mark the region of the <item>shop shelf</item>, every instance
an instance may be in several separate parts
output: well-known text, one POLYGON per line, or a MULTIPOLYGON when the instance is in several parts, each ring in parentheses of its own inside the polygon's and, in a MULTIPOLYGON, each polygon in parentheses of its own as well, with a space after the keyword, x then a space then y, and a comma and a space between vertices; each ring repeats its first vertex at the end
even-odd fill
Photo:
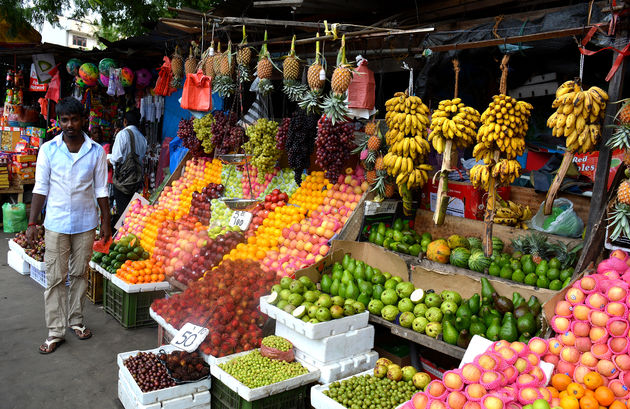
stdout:
POLYGON ((155 321, 151 317, 149 312, 152 301, 156 299, 164 296, 164 291, 160 291, 133 293, 127 293, 118 287, 109 280, 104 279, 103 284, 103 307, 106 312, 111 315, 126 328, 133 328, 137 327, 155 325, 155 321))

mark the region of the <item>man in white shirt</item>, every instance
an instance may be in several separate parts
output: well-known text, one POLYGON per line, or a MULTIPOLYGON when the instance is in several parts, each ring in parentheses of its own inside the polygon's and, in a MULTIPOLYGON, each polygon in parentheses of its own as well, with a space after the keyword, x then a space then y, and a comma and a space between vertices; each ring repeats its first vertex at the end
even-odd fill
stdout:
MULTIPOLYGON (((125 113, 123 124, 124 128, 116 134, 111 153, 108 157, 108 161, 114 168, 114 173, 117 164, 122 164, 131 150, 131 144, 130 135, 134 136, 135 151, 141 164, 143 162, 147 147, 146 137, 139 131, 140 113, 134 109, 125 113)), ((116 214, 112 222, 115 224, 118 220, 131 200, 134 194, 126 194, 118 189, 113 185, 113 196, 116 203, 116 214)))
POLYGON ((81 341, 90 338, 93 334, 84 324, 83 305, 87 288, 87 271, 100 213, 101 235, 106 242, 112 237, 107 184, 107 164, 105 151, 99 144, 93 141, 82 131, 86 119, 83 105, 76 98, 68 97, 57 103, 56 110, 63 133, 41 146, 38 156, 30 217, 26 235, 30 244, 34 242, 38 218, 46 202, 45 233, 45 255, 47 287, 44 293, 46 324, 48 328, 48 339, 38 348, 41 354, 51 354, 63 342, 67 325, 81 341), (65 285, 67 273, 70 279, 69 290, 65 285))

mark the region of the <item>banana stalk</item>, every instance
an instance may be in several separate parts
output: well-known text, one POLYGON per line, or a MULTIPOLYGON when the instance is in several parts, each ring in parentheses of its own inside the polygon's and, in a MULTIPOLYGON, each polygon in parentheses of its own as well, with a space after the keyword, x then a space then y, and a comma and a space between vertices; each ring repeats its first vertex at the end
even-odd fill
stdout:
POLYGON ((449 201, 447 193, 448 191, 448 170, 451 169, 451 160, 453 143, 453 139, 446 139, 442 160, 442 164, 437 194, 437 200, 433 220, 436 225, 442 225, 444 222, 449 201))
MULTIPOLYGON (((493 221, 495 213, 497 209, 497 182, 495 177, 490 174, 488 185, 488 196, 485 214, 484 217, 484 239, 483 244, 486 257, 490 257, 493 252, 493 244, 492 239, 493 221)), ((495 162, 499 160, 500 152, 496 151, 494 155, 495 162)))
POLYGON ((554 179, 547 194, 546 201, 545 199, 544 214, 549 216, 552 212, 552 209, 555 198, 560 187, 573 160, 575 153, 567 150, 564 154, 562 162, 554 179))

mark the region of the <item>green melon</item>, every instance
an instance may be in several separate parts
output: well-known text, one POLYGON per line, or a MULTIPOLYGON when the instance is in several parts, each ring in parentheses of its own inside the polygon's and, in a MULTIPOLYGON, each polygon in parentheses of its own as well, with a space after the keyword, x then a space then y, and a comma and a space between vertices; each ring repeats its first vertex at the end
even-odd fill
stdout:
POLYGON ((456 249, 454 248, 462 247, 468 249, 470 246, 468 241, 465 237, 458 235, 451 235, 448 239, 448 244, 451 249, 456 249))
POLYGON ((477 250, 473 250, 468 260, 468 268, 475 271, 482 273, 490 266, 491 262, 490 258, 486 257, 483 251, 475 249, 477 250))
POLYGON ((451 264, 457 267, 464 268, 468 268, 468 261, 471 255, 470 251, 468 249, 461 247, 457 247, 451 252, 450 257, 450 264, 451 264))
POLYGON ((494 252, 498 253, 502 253, 503 252, 504 244, 502 240, 496 237, 492 237, 493 254, 494 252))
POLYGON ((468 240, 470 249, 482 249, 482 242, 480 238, 476 237, 468 237, 467 240, 468 240))

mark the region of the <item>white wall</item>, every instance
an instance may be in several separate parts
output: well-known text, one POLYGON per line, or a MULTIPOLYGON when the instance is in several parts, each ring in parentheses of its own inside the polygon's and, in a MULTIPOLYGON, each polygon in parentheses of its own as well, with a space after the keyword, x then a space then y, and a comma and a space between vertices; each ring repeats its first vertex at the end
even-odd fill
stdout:
POLYGON ((73 35, 79 35, 86 38, 87 40, 85 49, 90 50, 98 46, 98 41, 95 35, 96 30, 96 26, 86 22, 82 22, 59 16, 59 25, 54 26, 47 22, 46 21, 39 30, 42 36, 42 42, 55 44, 70 47, 77 47, 72 44, 73 35))

